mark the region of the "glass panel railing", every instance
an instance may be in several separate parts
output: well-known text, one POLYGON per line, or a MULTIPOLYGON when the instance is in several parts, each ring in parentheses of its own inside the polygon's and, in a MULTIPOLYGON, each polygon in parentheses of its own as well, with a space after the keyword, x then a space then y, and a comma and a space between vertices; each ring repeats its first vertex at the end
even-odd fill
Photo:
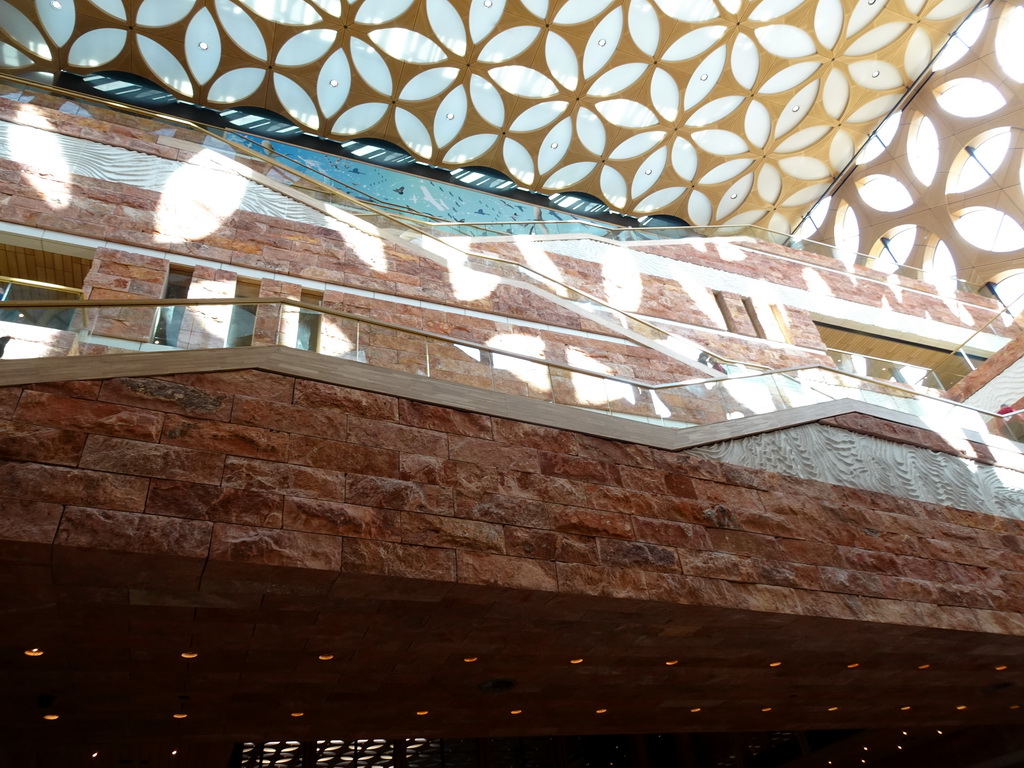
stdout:
POLYGON ((847 398, 915 416, 937 429, 954 424, 965 429, 1007 435, 1005 423, 998 415, 859 375, 819 365, 672 384, 651 385, 461 340, 378 322, 331 309, 280 299, 216 300, 169 300, 120 304, 92 301, 69 303, 20 302, 1 308, 15 319, 0 319, 0 334, 13 336, 6 358, 116 353, 251 346, 284 346, 400 372, 676 428, 707 425, 847 398), (50 318, 71 317, 66 329, 52 330, 50 318), (18 333, 26 325, 36 325, 47 333, 18 333), (173 347, 167 317, 178 323, 173 347))
POLYGON ((827 353, 841 371, 913 387, 922 387, 937 390, 947 389, 935 372, 927 368, 906 363, 884 359, 862 354, 828 348, 827 353))

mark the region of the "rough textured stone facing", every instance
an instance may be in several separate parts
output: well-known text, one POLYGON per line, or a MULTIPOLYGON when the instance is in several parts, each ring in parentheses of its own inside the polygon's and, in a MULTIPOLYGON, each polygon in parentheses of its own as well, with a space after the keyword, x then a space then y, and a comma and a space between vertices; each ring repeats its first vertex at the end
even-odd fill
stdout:
POLYGON ((221 454, 96 435, 91 435, 86 443, 80 462, 82 468, 100 470, 128 475, 136 475, 219 485, 223 474, 224 456, 221 454))

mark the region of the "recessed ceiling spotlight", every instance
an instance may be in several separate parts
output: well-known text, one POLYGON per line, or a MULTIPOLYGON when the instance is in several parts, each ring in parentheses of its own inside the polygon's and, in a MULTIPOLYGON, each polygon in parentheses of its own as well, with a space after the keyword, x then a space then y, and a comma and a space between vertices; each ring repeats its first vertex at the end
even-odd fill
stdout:
POLYGON ((690 711, 692 713, 697 713, 701 711, 701 708, 699 707, 695 707, 697 708, 691 708, 690 711))
POLYGON ((559 145, 558 144, 557 142, 553 142, 550 144, 550 148, 553 149, 557 149, 559 145))
POLYGON ((701 74, 699 79, 702 81, 706 81, 708 78, 708 74, 706 73, 702 73, 704 74, 701 74))
POLYGON ((198 42, 198 46, 201 50, 205 50, 204 51, 209 49, 209 44, 204 41, 198 42))
POLYGON ((907 711, 911 709, 911 707, 909 706, 904 706, 899 709, 902 711, 907 711))
POLYGON ((318 660, 328 661, 334 659, 334 654, 328 653, 323 653, 318 656, 318 660))
POLYGON ((184 719, 188 717, 187 713, 175 713, 171 716, 175 719, 184 719))
POLYGON ((300 717, 304 716, 304 712, 298 711, 290 713, 291 718, 292 717, 300 717))
POLYGON ((598 709, 594 711, 598 714, 603 714, 607 712, 607 709, 601 708, 603 709, 598 709))
POLYGON ((522 710, 520 709, 510 710, 510 714, 515 715, 521 714, 522 710))
POLYGON ((331 79, 328 84, 333 88, 334 88, 338 87, 339 83, 339 81, 335 79, 331 79))
POLYGON ((880 71, 876 70, 872 72, 871 76, 872 78, 876 78, 880 76, 880 71))
POLYGON ((653 170, 649 168, 644 170, 645 175, 651 175, 653 171, 651 171, 653 170))
POLYGON ((91 754, 92 759, 93 758, 95 758, 99 756, 99 752, 95 752, 91 754))
POLYGON ((574 658, 576 659, 571 659, 570 662, 572 664, 579 664, 583 662, 583 658, 574 658))
POLYGON ((199 653, 192 651, 187 651, 180 654, 182 658, 189 659, 193 659, 197 657, 199 653))
POLYGON ((1009 708, 1015 710, 1020 708, 1020 705, 1016 704, 1012 705, 1011 704, 1009 708))
POLYGON ((468 656, 464 657, 463 661, 467 663, 471 663, 477 661, 479 657, 473 656, 468 656))
POLYGON ((938 730, 935 732, 939 735, 943 735, 943 731, 942 730, 938 730))
POLYGON ((418 716, 424 716, 429 714, 429 710, 421 710, 416 712, 417 717, 418 716))
MULTIPOLYGON (((733 192, 735 193, 731 193, 730 198, 731 199, 735 199, 738 197, 738 193, 733 192)), ((770 666, 778 666, 778 664, 773 664, 770 666)))
POLYGON ((484 0, 483 5, 488 8, 492 7, 494 1, 490 0, 484 0))
POLYGON ((607 42, 607 40, 603 38, 597 41, 597 45, 601 47, 602 47, 606 46, 607 42))
POLYGON ((776 667, 781 666, 782 662, 780 661, 774 661, 776 662, 772 662, 768 665, 771 667, 776 667))
POLYGON ((49 721, 54 721, 60 718, 58 714, 45 714, 44 716, 43 714, 43 719, 49 721))
POLYGON ((918 666, 918 669, 921 670, 928 669, 930 666, 930 664, 923 664, 918 666))
POLYGON ((794 113, 799 112, 800 108, 800 106, 799 105, 795 105, 791 108, 794 113))
POLYGON ((1007 665, 998 665, 993 668, 997 671, 1002 671, 1008 669, 1007 665))
POLYGON ((956 708, 958 710, 964 710, 968 707, 965 705, 957 705, 956 708))
MULTIPOLYGON (((669 660, 664 663, 669 666, 673 666, 678 664, 678 660, 673 659, 675 660, 669 660)), ((647 172, 650 173, 650 171, 647 172)))
POLYGON ((829 707, 828 710, 830 712, 836 711, 840 708, 836 706, 831 706, 833 707, 829 707))
POLYGON ((57 10, 61 10, 63 6, 60 0, 51 0, 50 4, 53 9, 57 10))
POLYGON ((176 756, 178 753, 178 751, 179 750, 175 749, 170 752, 171 756, 176 756))
POLYGON ((455 119, 455 114, 450 112, 446 114, 446 119, 451 120, 455 119))
POLYGON ((765 707, 760 710, 763 712, 770 712, 772 709, 772 707, 765 707))
POLYGON ((847 665, 848 670, 849 669, 853 669, 858 667, 860 663, 852 663, 847 665))
POLYGON ((43 655, 44 652, 38 648, 32 648, 24 651, 24 655, 32 657, 37 657, 43 655))

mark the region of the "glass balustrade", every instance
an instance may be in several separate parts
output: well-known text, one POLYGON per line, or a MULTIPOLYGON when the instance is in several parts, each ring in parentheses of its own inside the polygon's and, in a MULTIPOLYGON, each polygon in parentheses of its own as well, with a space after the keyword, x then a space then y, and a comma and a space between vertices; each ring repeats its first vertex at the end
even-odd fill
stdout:
POLYGON ((3 307, 0 334, 13 336, 5 360, 51 356, 120 354, 134 352, 268 346, 283 346, 409 374, 675 428, 707 425, 847 398, 912 415, 939 429, 953 423, 966 429, 1008 435, 1004 421, 993 414, 841 370, 813 366, 664 385, 650 385, 435 334, 428 334, 324 308, 286 300, 250 299, 111 303, 90 301, 73 303, 15 302, 3 307), (177 323, 172 347, 166 321, 169 316, 177 323), (54 317, 69 318, 56 328, 51 321, 54 317))

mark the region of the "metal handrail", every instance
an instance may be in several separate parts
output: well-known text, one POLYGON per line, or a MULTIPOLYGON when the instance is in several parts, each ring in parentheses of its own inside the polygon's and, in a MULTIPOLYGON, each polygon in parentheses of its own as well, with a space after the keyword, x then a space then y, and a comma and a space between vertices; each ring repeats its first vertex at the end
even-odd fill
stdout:
POLYGON ((85 300, 73 303, 34 301, 2 302, 0 308, 48 308, 65 307, 77 309, 100 308, 183 306, 239 306, 270 305, 287 306, 346 319, 449 344, 472 348, 495 355, 513 358, 569 372, 656 391, 698 385, 706 385, 778 375, 786 376, 804 371, 819 370, 832 375, 853 379, 878 387, 894 390, 901 395, 930 400, 946 405, 964 408, 989 417, 998 416, 995 412, 921 392, 905 386, 821 365, 807 365, 757 372, 656 384, 581 368, 567 364, 492 347, 484 344, 368 318, 328 307, 286 298, 223 298, 219 299, 155 299, 124 301, 116 300, 85 300))
MULTIPOLYGON (((84 294, 82 289, 62 285, 0 275, 0 283, 6 283, 49 290, 59 292, 75 294, 80 296, 84 294)), ((4 302, 1 306, 9 303, 4 302)))

